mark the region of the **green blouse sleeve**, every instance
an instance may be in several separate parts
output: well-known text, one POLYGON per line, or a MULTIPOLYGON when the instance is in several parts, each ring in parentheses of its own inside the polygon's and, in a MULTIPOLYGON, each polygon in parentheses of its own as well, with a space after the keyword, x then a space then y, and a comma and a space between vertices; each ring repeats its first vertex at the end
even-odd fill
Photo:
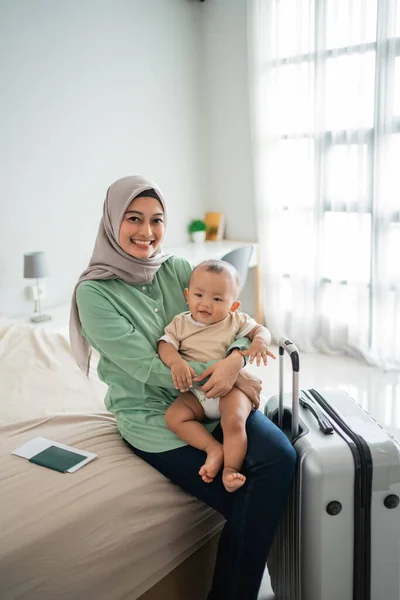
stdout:
POLYGON ((243 350, 247 350, 252 342, 246 337, 242 337, 244 338, 239 338, 235 340, 234 341, 229 347, 226 354, 227 356, 235 349, 243 350))
MULTIPOLYGON (((100 293, 102 292, 90 285, 81 285, 77 287, 76 298, 84 336, 90 344, 102 355, 132 377, 145 384, 149 383, 153 386, 171 389, 175 389, 170 370, 161 360, 151 344, 142 333, 138 332, 133 325, 117 311, 109 300, 100 293)), ((217 361, 209 361, 205 363, 191 362, 189 363, 198 374, 217 361)))
MULTIPOLYGON (((250 338, 242 337, 244 338, 239 338, 235 340, 234 341, 229 347, 227 351, 226 356, 230 356, 228 355, 235 349, 243 350, 247 350, 251 343, 252 342, 248 339, 250 338)), ((247 356, 243 356, 245 366, 248 363, 249 357, 247 356)))

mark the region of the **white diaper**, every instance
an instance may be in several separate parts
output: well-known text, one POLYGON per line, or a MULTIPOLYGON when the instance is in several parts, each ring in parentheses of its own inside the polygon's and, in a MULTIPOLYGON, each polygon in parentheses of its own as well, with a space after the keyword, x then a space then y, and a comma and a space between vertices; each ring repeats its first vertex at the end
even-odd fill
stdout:
POLYGON ((206 398, 204 392, 197 388, 192 388, 191 390, 193 394, 194 394, 201 404, 203 408, 205 415, 208 419, 219 419, 220 417, 219 403, 220 397, 212 398, 206 398))

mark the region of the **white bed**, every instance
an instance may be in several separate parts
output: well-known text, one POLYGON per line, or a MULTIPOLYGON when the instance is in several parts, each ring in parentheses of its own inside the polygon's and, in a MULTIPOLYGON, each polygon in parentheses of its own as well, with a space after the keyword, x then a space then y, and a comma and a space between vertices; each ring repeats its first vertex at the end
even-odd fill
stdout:
POLYGON ((0 319, 0 596, 1 600, 76 600, 90 599, 105 600, 154 600, 161 597, 173 600, 204 599, 211 575, 217 536, 223 522, 220 516, 200 502, 190 497, 134 455, 117 433, 114 419, 103 407, 105 387, 97 377, 93 363, 89 380, 80 372, 73 359, 68 342, 62 335, 0 319), (22 444, 38 435, 97 453, 98 458, 73 474, 62 474, 33 464, 10 453, 22 444))

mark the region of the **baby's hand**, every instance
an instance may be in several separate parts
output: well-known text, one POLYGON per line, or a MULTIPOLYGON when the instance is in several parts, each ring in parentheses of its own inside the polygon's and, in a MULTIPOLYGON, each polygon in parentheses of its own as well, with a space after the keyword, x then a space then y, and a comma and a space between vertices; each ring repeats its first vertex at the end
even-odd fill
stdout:
POLYGON ((192 379, 196 374, 193 368, 183 359, 180 356, 177 360, 172 363, 171 368, 172 377, 175 385, 175 388, 180 390, 181 392, 185 392, 189 390, 192 386, 192 379))
POLYGON ((274 359, 276 358, 274 354, 268 350, 268 348, 264 341, 260 340, 254 340, 248 349, 244 351, 240 351, 243 356, 250 356, 250 365, 254 362, 255 358, 257 366, 260 366, 262 358, 265 367, 267 364, 267 356, 268 356, 274 359))

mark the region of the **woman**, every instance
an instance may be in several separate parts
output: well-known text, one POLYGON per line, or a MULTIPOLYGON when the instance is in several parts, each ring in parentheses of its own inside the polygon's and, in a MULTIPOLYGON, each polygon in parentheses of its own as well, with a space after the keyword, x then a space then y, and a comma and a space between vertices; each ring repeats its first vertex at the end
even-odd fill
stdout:
MULTIPOLYGON (((246 484, 234 493, 228 493, 223 486, 220 473, 212 483, 205 483, 198 473, 204 461, 204 452, 184 444, 166 426, 164 416, 167 409, 180 392, 175 388, 170 371, 157 356, 157 343, 167 325, 174 316, 186 309, 183 290, 188 284, 192 266, 183 259, 166 255, 160 250, 166 224, 166 207, 161 192, 155 184, 141 177, 127 177, 114 182, 108 190, 93 254, 88 267, 78 281, 72 304, 70 330, 72 347, 79 366, 88 373, 91 345, 100 353, 98 372, 101 379, 109 386, 105 401, 107 409, 115 415, 119 431, 136 454, 184 489, 221 513, 226 521, 220 540, 212 587, 208 600, 256 600, 264 571, 265 563, 275 532, 283 512, 295 465, 295 452, 285 436, 259 411, 252 411, 247 421, 248 449, 243 469, 247 477, 246 484)), ((261 386, 258 379, 241 370, 244 362, 239 350, 246 348, 249 342, 245 339, 234 341, 223 361, 204 363, 190 363, 200 381, 209 376, 207 383, 202 388, 208 397, 224 396, 235 384, 258 406, 261 386)), ((218 421, 211 421, 206 426, 218 441, 222 442, 222 432, 218 421)))

